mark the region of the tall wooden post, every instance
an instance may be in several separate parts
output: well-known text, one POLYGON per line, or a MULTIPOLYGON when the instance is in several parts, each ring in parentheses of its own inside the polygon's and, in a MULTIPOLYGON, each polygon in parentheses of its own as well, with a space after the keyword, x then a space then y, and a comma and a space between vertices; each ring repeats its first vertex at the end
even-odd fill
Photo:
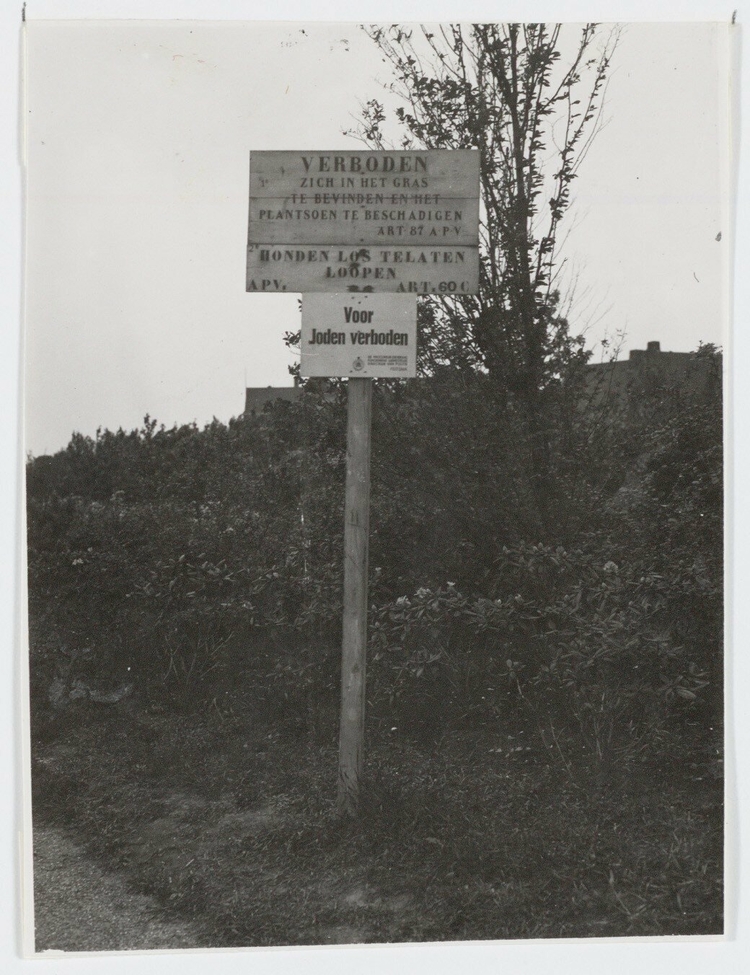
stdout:
POLYGON ((367 626, 371 416, 372 408, 372 378, 349 378, 348 384, 347 460, 345 496, 343 636, 342 641, 342 685, 339 758, 338 807, 341 813, 352 815, 357 813, 364 752, 364 732, 367 626))

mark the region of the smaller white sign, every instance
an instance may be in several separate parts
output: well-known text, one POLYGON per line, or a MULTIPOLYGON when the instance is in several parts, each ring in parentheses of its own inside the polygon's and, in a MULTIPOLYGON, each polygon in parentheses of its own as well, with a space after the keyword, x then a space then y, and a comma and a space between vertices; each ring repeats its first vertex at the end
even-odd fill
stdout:
POLYGON ((416 295, 402 295, 382 293, 312 293, 302 297, 301 344, 301 376, 306 377, 351 377, 408 378, 416 376, 416 295))

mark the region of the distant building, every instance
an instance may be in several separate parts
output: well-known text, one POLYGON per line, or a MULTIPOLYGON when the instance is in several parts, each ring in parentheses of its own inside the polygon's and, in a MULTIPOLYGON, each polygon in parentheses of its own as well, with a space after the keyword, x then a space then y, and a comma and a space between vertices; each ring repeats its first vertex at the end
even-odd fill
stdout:
MULTIPOLYGON (((716 359, 680 352, 662 352, 659 341, 649 341, 645 350, 631 350, 628 359, 586 365, 584 374, 585 392, 581 407, 615 401, 624 406, 634 393, 641 393, 651 385, 673 386, 694 398, 704 395, 709 381, 721 378, 714 373, 716 369, 721 369, 721 356, 716 359)), ((279 401, 299 402, 305 389, 295 381, 295 386, 275 387, 246 387, 244 416, 261 415, 267 404, 279 401)), ((330 393, 324 393, 323 398, 329 402, 334 398, 330 393)))
POLYGON ((289 402, 298 402, 304 390, 296 384, 290 387, 246 387, 246 393, 244 415, 249 416, 260 415, 268 403, 273 403, 281 400, 289 402))
POLYGON ((628 359, 587 365, 584 376, 587 402, 596 404, 614 400, 624 405, 635 394, 641 393, 655 385, 674 387, 694 398, 699 398, 705 394, 709 382, 721 378, 715 372, 721 368, 721 357, 717 360, 707 356, 700 356, 695 353, 663 352, 658 341, 650 341, 645 350, 632 350, 628 359))
MULTIPOLYGON (((584 372, 585 393, 579 405, 582 411, 598 406, 644 410, 647 418, 654 404, 653 393, 659 399, 662 389, 670 399, 673 393, 679 397, 680 408, 707 401, 712 391, 721 390, 722 356, 694 353, 662 352, 658 340, 647 343, 647 350, 632 350, 627 360, 588 365, 584 372)), ((606 504, 607 509, 613 512, 630 510, 644 498, 647 487, 647 468, 654 451, 652 446, 634 458, 623 482, 606 504)))
POLYGON ((295 376, 295 386, 275 387, 271 386, 263 387, 246 387, 244 416, 248 417, 259 416, 267 405, 282 401, 293 403, 300 402, 304 395, 314 394, 316 398, 330 404, 336 400, 335 390, 331 389, 328 380, 320 379, 308 379, 303 386, 295 376))

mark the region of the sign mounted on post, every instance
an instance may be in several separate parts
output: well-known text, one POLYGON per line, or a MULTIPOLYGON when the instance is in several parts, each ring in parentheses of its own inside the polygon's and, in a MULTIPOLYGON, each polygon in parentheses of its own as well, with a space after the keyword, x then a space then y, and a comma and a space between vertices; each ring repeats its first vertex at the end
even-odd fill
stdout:
POLYGON ((361 294, 312 294, 303 296, 301 326, 301 361, 300 372, 303 377, 352 377, 407 378, 416 376, 416 295, 361 294))
POLYGON ((400 150, 386 151, 351 150, 324 152, 267 151, 250 153, 250 196, 246 289, 250 292, 390 292, 412 294, 473 294, 478 292, 479 151, 475 150, 400 150))
POLYGON ((416 296, 420 294, 465 295, 478 293, 479 154, 477 150, 407 150, 311 152, 271 151, 250 153, 250 188, 246 291, 251 292, 302 292, 301 369, 302 376, 348 377, 347 450, 344 516, 344 580, 338 802, 341 813, 356 814, 363 771, 366 668, 371 416, 373 377, 405 378, 416 375, 416 296))

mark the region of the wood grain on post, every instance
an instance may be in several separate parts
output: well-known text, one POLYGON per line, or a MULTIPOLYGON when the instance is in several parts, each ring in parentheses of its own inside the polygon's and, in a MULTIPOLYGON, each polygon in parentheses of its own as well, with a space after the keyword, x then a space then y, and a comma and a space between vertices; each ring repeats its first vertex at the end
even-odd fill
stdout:
POLYGON ((352 815, 357 812, 363 763, 367 627, 371 414, 372 410, 372 378, 350 378, 348 383, 347 461, 345 499, 343 635, 342 642, 342 687, 340 732, 338 806, 340 812, 352 815))

